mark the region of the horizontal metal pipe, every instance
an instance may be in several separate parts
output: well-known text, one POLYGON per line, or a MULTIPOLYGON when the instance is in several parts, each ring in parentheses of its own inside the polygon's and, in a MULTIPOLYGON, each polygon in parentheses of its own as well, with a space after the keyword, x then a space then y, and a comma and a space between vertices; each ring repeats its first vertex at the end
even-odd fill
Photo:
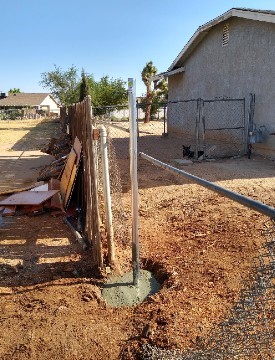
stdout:
POLYGON ((275 209, 258 201, 252 199, 227 189, 208 181, 186 172, 164 163, 148 155, 141 152, 139 155, 141 158, 145 159, 154 164, 164 169, 172 172, 182 176, 200 185, 218 193, 228 198, 254 210, 267 216, 273 219, 275 218, 275 209))

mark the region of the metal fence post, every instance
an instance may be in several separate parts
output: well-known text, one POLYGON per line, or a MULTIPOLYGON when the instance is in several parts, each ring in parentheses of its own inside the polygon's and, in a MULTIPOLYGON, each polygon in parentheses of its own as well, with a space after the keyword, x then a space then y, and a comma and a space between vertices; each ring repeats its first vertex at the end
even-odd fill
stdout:
POLYGON ((167 110, 167 106, 168 105, 164 104, 164 108, 162 109, 164 109, 163 122, 164 129, 163 136, 167 136, 168 135, 167 130, 167 120, 166 116, 167 110))
POLYGON ((128 92, 129 114, 130 140, 130 172, 131 180, 132 212, 132 251, 133 273, 133 284, 138 286, 139 284, 140 273, 139 256, 139 249, 138 226, 138 191, 137 168, 137 128, 136 97, 135 80, 132 78, 128 78, 128 92))
POLYGON ((199 98, 197 101, 197 111, 196 118, 195 135, 196 142, 195 147, 195 158, 198 159, 199 143, 199 125, 201 118, 201 107, 202 99, 199 98))

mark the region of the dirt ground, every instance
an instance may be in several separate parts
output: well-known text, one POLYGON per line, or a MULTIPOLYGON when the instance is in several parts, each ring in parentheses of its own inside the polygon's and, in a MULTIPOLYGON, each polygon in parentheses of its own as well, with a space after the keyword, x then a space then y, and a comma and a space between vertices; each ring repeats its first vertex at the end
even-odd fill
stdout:
MULTIPOLYGON (((227 318, 254 264, 254 259, 266 238, 262 231, 267 218, 232 201, 154 166, 143 160, 139 160, 139 221, 140 251, 142 267, 152 271, 162 285, 161 290, 143 303, 131 308, 113 308, 107 305, 100 294, 105 278, 93 268, 89 250, 84 252, 60 217, 54 217, 49 214, 32 217, 27 216, 0 218, 0 319, 1 323, 0 342, 0 359, 139 359, 138 350, 142 344, 148 343, 171 349, 181 349, 194 348, 222 321, 227 318)), ((34 183, 40 167, 52 159, 38 151, 52 137, 59 134, 58 122, 53 121, 0 122, 0 187, 1 191, 34 183)), ((244 158, 220 160, 213 162, 197 162, 182 169, 271 206, 275 204, 274 162, 254 155, 250 160, 244 158)), ((122 196, 127 218, 124 225, 129 227, 130 217, 130 197, 128 160, 120 159, 123 192, 122 196)), ((130 270, 131 243, 120 241, 116 245, 119 261, 118 268, 123 272, 130 270)), ((166 143, 166 150, 161 153, 169 160, 169 148, 166 143)), ((146 151, 150 154, 150 148, 147 143, 146 151)))

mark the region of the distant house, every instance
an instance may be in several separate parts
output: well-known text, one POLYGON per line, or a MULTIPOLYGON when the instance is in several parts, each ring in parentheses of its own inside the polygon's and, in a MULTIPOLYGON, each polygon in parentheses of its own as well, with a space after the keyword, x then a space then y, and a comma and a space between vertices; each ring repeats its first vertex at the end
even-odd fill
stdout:
MULTIPOLYGON (((232 8, 232 9, 199 27, 165 73, 159 74, 168 77, 169 91, 168 100, 172 102, 201 98, 207 100, 223 99, 227 100, 234 99, 244 99, 244 130, 242 135, 247 142, 254 142, 255 138, 249 140, 249 134, 251 130, 260 129, 264 135, 261 139, 263 141, 252 146, 260 154, 274 156, 275 152, 275 30, 275 11, 246 9, 242 8, 232 8), (255 107, 250 103, 255 93, 255 107), (253 114, 253 124, 249 123, 253 114)), ((183 111, 175 111, 172 103, 168 108, 168 131, 178 130, 175 125, 181 122, 183 126, 189 114, 182 115, 183 111)), ((216 115, 217 121, 225 121, 224 109, 216 115)), ((213 123, 212 127, 224 127, 224 124, 213 123)), ((196 104, 192 111, 196 114, 196 104)))
POLYGON ((54 99, 51 94, 47 93, 0 93, 0 109, 5 110, 12 109, 25 110, 30 109, 44 112, 48 115, 51 113, 59 114, 59 105, 54 99))

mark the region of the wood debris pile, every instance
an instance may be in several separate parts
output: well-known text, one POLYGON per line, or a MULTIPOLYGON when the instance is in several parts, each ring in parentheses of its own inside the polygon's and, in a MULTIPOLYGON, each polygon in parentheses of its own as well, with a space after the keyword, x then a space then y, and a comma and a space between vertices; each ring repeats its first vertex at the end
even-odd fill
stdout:
POLYGON ((72 144, 72 140, 70 135, 65 133, 61 133, 63 134, 58 138, 52 138, 46 148, 41 149, 41 151, 51 155, 58 159, 69 153, 71 149, 72 144))
POLYGON ((29 190, 20 189, 14 190, 12 195, 1 201, 0 202, 0 212, 2 216, 27 215, 35 215, 43 213, 46 211, 58 210, 63 212, 63 207, 62 202, 60 196, 60 181, 55 179, 51 179, 48 183, 38 183, 29 190))
POLYGON ((47 147, 40 150, 55 157, 55 160, 41 170, 37 179, 37 181, 48 181, 52 178, 58 179, 64 167, 67 157, 70 152, 72 144, 71 136, 67 134, 63 133, 60 138, 52 138, 49 143, 47 147))
POLYGON ((82 152, 82 145, 76 136, 73 145, 68 148, 69 141, 67 136, 62 136, 63 141, 58 142, 57 139, 51 140, 48 148, 54 150, 60 149, 63 156, 53 161, 49 166, 43 169, 44 176, 42 181, 42 175, 39 176, 39 182, 32 186, 25 188, 10 190, 0 194, 1 195, 11 195, 0 202, 0 215, 4 216, 23 215, 31 215, 42 213, 46 211, 56 211, 65 214, 65 210, 68 209, 76 180, 81 160, 82 152), (65 157, 64 154, 65 149, 70 151, 65 157))

